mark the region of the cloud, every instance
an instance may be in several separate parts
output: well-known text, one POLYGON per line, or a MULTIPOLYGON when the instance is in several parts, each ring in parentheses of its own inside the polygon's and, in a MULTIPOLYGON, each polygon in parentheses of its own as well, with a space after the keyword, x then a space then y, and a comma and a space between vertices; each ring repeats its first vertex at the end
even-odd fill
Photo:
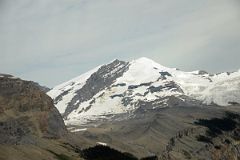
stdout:
POLYGON ((37 81, 45 85, 52 86, 76 76, 92 68, 101 64, 106 63, 116 58, 127 60, 144 56, 151 58, 160 63, 167 66, 180 68, 186 70, 204 69, 213 72, 238 69, 240 63, 236 60, 240 58, 239 50, 240 34, 239 30, 240 26, 240 2, 237 0, 215 0, 211 1, 205 0, 200 1, 184 0, 180 1, 176 0, 170 1, 165 0, 161 1, 157 0, 123 0, 119 1, 115 0, 40 0, 33 1, 29 0, 0 0, 0 72, 10 73, 24 78, 37 81))

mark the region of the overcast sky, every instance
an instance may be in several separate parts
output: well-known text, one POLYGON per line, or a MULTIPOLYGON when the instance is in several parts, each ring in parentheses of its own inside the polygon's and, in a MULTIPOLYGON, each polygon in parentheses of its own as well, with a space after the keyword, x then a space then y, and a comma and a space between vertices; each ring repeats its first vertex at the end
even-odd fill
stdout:
POLYGON ((238 70, 240 66, 240 0, 0 0, 0 73, 8 73, 26 79, 36 81, 43 85, 51 87, 77 76, 101 64, 107 63, 114 59, 130 60, 144 56, 152 59, 159 63, 168 67, 175 67, 187 71, 201 69, 206 70, 212 73, 217 72, 238 70))

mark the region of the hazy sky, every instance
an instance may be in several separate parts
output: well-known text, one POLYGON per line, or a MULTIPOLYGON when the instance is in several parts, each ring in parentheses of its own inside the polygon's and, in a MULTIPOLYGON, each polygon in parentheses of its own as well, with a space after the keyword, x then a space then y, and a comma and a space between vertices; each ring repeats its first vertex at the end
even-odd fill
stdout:
POLYGON ((114 59, 130 60, 144 56, 150 58, 163 65, 170 67, 175 67, 187 71, 202 69, 211 72, 231 71, 240 69, 240 0, 0 0, 0 72, 12 74, 25 79, 37 81, 41 84, 51 87, 81 74, 101 64, 107 63, 114 59))

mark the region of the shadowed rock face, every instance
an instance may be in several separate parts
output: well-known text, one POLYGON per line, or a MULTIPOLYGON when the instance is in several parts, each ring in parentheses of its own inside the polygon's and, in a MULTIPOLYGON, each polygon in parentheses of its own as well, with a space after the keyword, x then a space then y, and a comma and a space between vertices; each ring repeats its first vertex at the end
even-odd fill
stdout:
POLYGON ((33 143, 34 136, 41 137, 54 138, 58 138, 65 134, 66 132, 65 126, 60 114, 59 114, 58 110, 54 107, 52 99, 45 94, 39 87, 36 83, 29 81, 25 81, 15 77, 8 75, 1 75, 0 78, 0 138, 1 136, 0 143, 11 143, 9 144, 17 143, 33 143))

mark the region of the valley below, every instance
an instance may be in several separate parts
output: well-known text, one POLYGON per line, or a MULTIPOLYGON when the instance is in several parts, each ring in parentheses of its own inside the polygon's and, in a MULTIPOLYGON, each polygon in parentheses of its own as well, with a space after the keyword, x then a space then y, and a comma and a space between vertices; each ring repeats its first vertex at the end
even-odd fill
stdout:
MULTIPOLYGON (((240 155, 239 154, 239 128, 240 130, 239 115, 240 111, 239 106, 230 106, 226 108, 215 106, 207 107, 201 106, 183 107, 175 107, 149 111, 130 119, 126 120, 105 122, 96 127, 91 127, 81 131, 75 132, 78 137, 82 137, 91 144, 94 145, 98 142, 104 143, 107 145, 122 151, 129 152, 139 157, 150 156, 157 155, 161 159, 206 159, 238 159, 240 155), (219 119, 219 124, 211 124, 218 128, 218 125, 220 125, 219 133, 215 135, 209 135, 209 126, 201 125, 197 123, 201 120, 209 120, 209 124, 213 119, 219 119), (230 129, 220 128, 224 125, 231 126, 231 124, 227 121, 225 125, 224 119, 230 119, 234 121, 234 127, 230 129), (235 118, 229 113, 236 114, 237 118, 235 118)), ((90 144, 86 144, 87 147, 90 144)))

